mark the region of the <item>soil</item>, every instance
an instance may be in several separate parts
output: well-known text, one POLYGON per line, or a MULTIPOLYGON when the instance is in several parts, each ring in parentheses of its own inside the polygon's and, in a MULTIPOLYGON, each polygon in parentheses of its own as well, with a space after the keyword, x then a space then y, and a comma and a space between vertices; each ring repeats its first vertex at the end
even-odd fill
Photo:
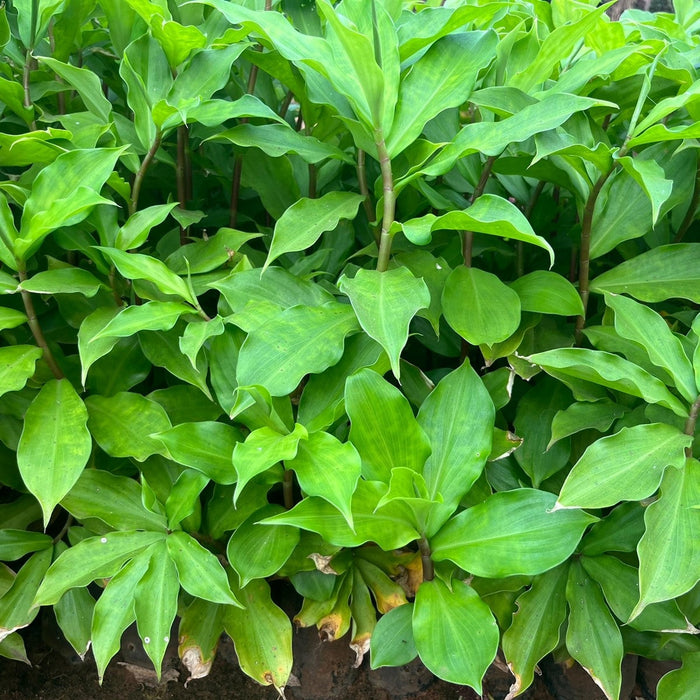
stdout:
MULTIPOLYGON (((163 677, 172 679, 158 684, 136 642, 135 634, 127 630, 120 652, 110 665, 100 689, 95 664, 88 655, 83 663, 61 638, 50 611, 42 611, 42 617, 22 632, 32 666, 0 658, 0 698, 11 700, 27 698, 43 698, 55 700, 127 700, 131 698, 149 700, 181 699, 192 700, 275 700, 277 693, 273 688, 260 686, 243 674, 238 667, 231 640, 224 638, 209 676, 186 683, 187 672, 180 663, 175 648, 169 650, 163 665, 163 677)), ((315 629, 302 629, 294 637, 295 666, 292 671, 300 685, 286 687, 286 700, 410 700, 479 700, 479 696, 470 688, 453 685, 437 679, 417 661, 405 667, 370 671, 367 658, 358 669, 353 668, 354 654, 345 640, 329 643, 320 641, 315 629)), ((542 675, 536 677, 534 685, 520 697, 524 700, 604 700, 604 696, 584 671, 575 664, 571 669, 546 657, 541 664, 542 675)), ((654 700, 653 690, 659 678, 670 666, 628 656, 624 663, 623 700, 654 700)), ((483 700, 504 700, 513 678, 506 669, 493 665, 485 675, 483 700)))

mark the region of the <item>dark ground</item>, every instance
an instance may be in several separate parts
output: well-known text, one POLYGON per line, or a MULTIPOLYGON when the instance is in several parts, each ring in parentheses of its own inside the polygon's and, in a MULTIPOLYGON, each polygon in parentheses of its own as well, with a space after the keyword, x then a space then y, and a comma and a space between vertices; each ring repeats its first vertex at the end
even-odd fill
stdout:
MULTIPOLYGON (((90 657, 83 662, 57 641, 50 612, 46 611, 43 630, 39 620, 22 632, 32 666, 0 658, 0 698, 11 700, 27 698, 44 698, 52 700, 126 700, 130 698, 157 700, 174 699, 199 700, 220 699, 243 700, 275 700, 277 694, 273 688, 259 686, 238 669, 232 644, 228 638, 223 641, 209 677, 192 681, 185 687, 187 672, 180 664, 175 649, 168 653, 163 668, 164 678, 179 671, 179 678, 155 686, 150 684, 149 672, 141 681, 123 663, 125 659, 146 666, 139 655, 128 650, 134 646, 127 634, 121 651, 107 670, 102 688, 98 684, 96 668, 90 657)), ((331 698, 344 700, 480 700, 473 690, 439 681, 417 661, 404 668, 369 670, 367 658, 359 669, 353 669, 354 654, 344 640, 332 643, 321 643, 315 629, 298 630, 294 640, 295 664, 293 671, 301 685, 286 688, 287 700, 324 700, 331 698)), ((542 673, 529 690, 520 697, 524 700, 604 700, 604 696, 583 670, 575 666, 569 670, 546 658, 541 665, 542 673)), ((623 700, 653 700, 656 681, 669 668, 665 665, 631 657, 625 660, 626 678, 622 696, 623 700)), ((510 673, 492 666, 485 678, 483 700, 504 700, 512 680, 510 673)))

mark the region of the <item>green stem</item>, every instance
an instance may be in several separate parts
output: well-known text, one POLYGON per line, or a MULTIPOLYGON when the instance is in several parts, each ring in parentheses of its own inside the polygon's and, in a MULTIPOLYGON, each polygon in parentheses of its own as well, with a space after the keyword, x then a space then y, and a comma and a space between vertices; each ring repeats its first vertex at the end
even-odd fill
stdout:
POLYGON ((424 535, 418 541, 418 545, 421 556, 423 575, 423 581, 432 581, 434 578, 434 565, 431 556, 431 552, 429 544, 424 535))
POLYGON ((129 214, 133 215, 137 210, 140 192, 146 172, 150 166, 161 143, 162 135, 160 131, 157 131, 153 144, 145 156, 137 173, 134 179, 131 201, 129 208, 129 214))
POLYGON ((589 288, 590 278, 590 254, 592 222, 596 201, 604 185, 614 170, 615 165, 602 175, 594 185, 585 204, 582 221, 581 240, 579 259, 579 292, 583 306, 583 314, 577 318, 575 335, 577 345, 580 345, 583 337, 582 333, 585 326, 587 306, 590 292, 589 288))
POLYGON ((293 472, 285 467, 283 482, 283 496, 284 506, 288 511, 294 506, 293 483, 293 472))
MULTIPOLYGON (((469 200, 470 205, 474 203, 483 193, 493 168, 493 165, 499 156, 490 156, 485 162, 480 179, 469 200)), ((473 243, 474 231, 463 231, 463 259, 465 267, 471 267, 473 252, 473 243)))
MULTIPOLYGON (((684 430, 685 434, 694 438, 698 416, 700 412, 700 396, 698 396, 692 405, 684 430)), ((692 458, 692 444, 685 449, 685 454, 688 459, 692 458)))
MULTIPOLYGON (((28 321, 28 325, 37 344, 43 351, 43 358, 46 362, 55 378, 60 379, 64 378, 64 374, 58 365, 48 345, 37 317, 30 291, 21 290, 21 295, 28 321)), ((27 279, 26 269, 23 263, 18 266, 19 279, 21 283, 27 279)))
POLYGON ((700 160, 699 158, 696 175, 694 190, 689 207, 674 239, 673 243, 678 243, 682 241, 687 231, 690 227, 694 220, 697 209, 700 202, 700 160))
POLYGON ((381 272, 387 271, 389 262, 393 236, 390 232, 395 216, 395 206, 396 202, 391 160, 380 128, 375 134, 375 139, 379 160, 382 178, 384 203, 379 248, 379 252, 376 269, 381 272))
MULTIPOLYGON (((32 58, 31 53, 31 49, 28 49, 25 56, 25 63, 23 69, 23 81, 24 101, 23 103, 26 108, 33 108, 30 92, 30 75, 32 58)), ((35 131, 37 128, 35 120, 32 120, 29 127, 31 131, 35 131)))

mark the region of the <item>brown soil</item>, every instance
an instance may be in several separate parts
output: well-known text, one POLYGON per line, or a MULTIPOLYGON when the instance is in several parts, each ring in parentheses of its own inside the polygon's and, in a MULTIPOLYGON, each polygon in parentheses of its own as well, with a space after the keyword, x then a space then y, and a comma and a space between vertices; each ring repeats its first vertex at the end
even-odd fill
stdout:
MULTIPOLYGON (((23 698, 43 698, 54 700, 70 700, 187 699, 275 700, 277 694, 273 688, 260 686, 243 674, 238 667, 231 640, 223 640, 209 677, 192 681, 185 687, 187 672, 180 664, 175 650, 170 650, 164 663, 164 675, 180 674, 178 679, 152 686, 148 671, 140 681, 124 662, 129 661, 134 666, 147 667, 127 632, 121 652, 107 670, 103 685, 100 689, 94 662, 89 657, 83 663, 60 642, 48 612, 42 626, 38 621, 23 632, 32 666, 0 659, 0 698, 19 700, 23 698)), ((417 661, 403 668, 370 670, 366 659, 359 669, 353 669, 354 654, 345 641, 321 643, 314 628, 297 631, 294 642, 295 662, 293 672, 301 685, 286 688, 287 700, 324 700, 331 698, 346 700, 480 700, 473 690, 439 681, 417 661)), ((603 696, 583 670, 576 666, 567 668, 546 658, 542 663, 542 676, 536 677, 534 685, 520 697, 524 700, 603 700, 603 696)), ((653 700, 653 687, 667 668, 631 657, 625 660, 625 685, 622 696, 625 700, 653 700)), ((504 700, 512 680, 511 675, 493 665, 485 677, 483 700, 504 700)))

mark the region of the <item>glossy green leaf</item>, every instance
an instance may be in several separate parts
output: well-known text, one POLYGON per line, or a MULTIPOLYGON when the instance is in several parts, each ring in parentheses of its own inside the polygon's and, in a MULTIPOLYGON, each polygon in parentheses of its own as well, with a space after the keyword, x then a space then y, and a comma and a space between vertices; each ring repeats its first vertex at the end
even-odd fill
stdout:
POLYGON ((591 283, 591 290, 600 293, 627 294, 641 301, 656 302, 676 297, 689 300, 698 303, 700 298, 700 243, 678 243, 657 247, 628 260, 595 278, 591 283))
POLYGON ((569 620, 566 636, 566 648, 573 658, 578 661, 595 682, 603 691, 608 700, 615 700, 619 697, 621 685, 621 664, 624 651, 620 631, 606 603, 599 585, 588 576, 579 562, 573 561, 570 567, 566 593, 570 611, 569 620))
POLYGON ((287 683, 291 673, 292 661, 292 627, 288 616, 271 600, 269 585, 263 580, 253 580, 238 594, 246 608, 242 610, 229 605, 225 610, 223 620, 225 630, 233 640, 241 669, 248 675, 262 685, 272 685, 281 690, 287 683))
POLYGON ((445 319, 458 334, 473 345, 492 344, 503 341, 516 331, 520 323, 521 311, 520 300, 517 294, 493 274, 479 269, 460 266, 453 270, 446 282, 442 297, 442 303, 445 319))
POLYGON ((618 159, 623 168, 645 192, 652 205, 652 225, 656 224, 662 206, 671 195, 673 182, 665 177, 664 169, 655 161, 626 156, 618 159))
POLYGON ((32 607, 35 595, 51 562, 53 552, 52 548, 47 548, 32 555, 22 566, 9 589, 0 599, 0 642, 13 632, 30 624, 39 612, 37 608, 32 607))
POLYGON ((15 345, 7 347, 0 348, 0 395, 21 389, 25 386, 27 380, 33 376, 37 360, 42 357, 42 349, 29 345, 15 345))
POLYGON ((607 400, 602 400, 597 402, 577 402, 572 404, 564 410, 559 410, 555 415, 551 424, 551 437, 548 448, 561 439, 587 429, 594 429, 600 432, 606 432, 616 419, 620 418, 624 412, 622 406, 607 400))
POLYGON ((186 355, 192 365, 193 369, 197 370, 197 357, 204 344, 209 338, 220 335, 224 332, 224 324, 223 320, 220 316, 216 316, 209 321, 196 323, 188 323, 183 334, 180 338, 179 343, 180 350, 186 355))
POLYGON ((134 305, 125 307, 102 327, 88 342, 92 343, 103 339, 125 337, 131 336, 140 331, 147 331, 170 330, 182 315, 188 313, 194 313, 194 308, 179 302, 171 302, 151 301, 141 305, 134 305))
MULTIPOLYGON (((233 455, 233 463, 238 479, 234 496, 234 505, 238 499, 244 487, 253 477, 265 471, 279 462, 293 459, 297 453, 299 441, 308 438, 308 433, 303 426, 296 424, 294 430, 288 434, 282 434, 269 427, 261 427, 251 432, 246 438, 244 442, 239 442, 234 446, 233 455)), ((233 483, 234 479, 227 483, 233 483)))
POLYGON ((656 689, 656 697, 660 700, 693 700, 700 689, 700 652, 694 652, 683 655, 683 666, 666 674, 660 679, 656 689))
POLYGON ((191 595, 212 602, 237 606, 239 603, 229 586, 225 571, 216 556, 196 541, 193 537, 182 531, 175 531, 168 536, 166 542, 168 551, 177 568, 180 584, 191 595))
POLYGON ((132 558, 151 544, 162 541, 165 537, 165 533, 137 531, 121 531, 84 539, 61 554, 53 563, 46 574, 34 601, 34 605, 51 605, 58 601, 65 592, 72 588, 86 586, 97 579, 113 577, 126 561, 132 558))
POLYGON ((103 679, 105 670, 110 661, 119 650, 121 636, 128 626, 135 620, 134 599, 136 586, 147 570, 150 561, 151 549, 146 549, 128 562, 111 577, 96 603, 93 615, 91 636, 93 653, 97 667, 100 683, 103 679))
POLYGON ((347 413, 351 423, 349 439, 358 451, 362 460, 362 474, 367 479, 389 482, 392 467, 408 467, 420 472, 431 451, 428 438, 416 420, 407 399, 393 386, 372 370, 363 369, 348 378, 345 393, 347 413))
POLYGON ((119 476, 103 470, 87 469, 80 476, 66 496, 62 499, 61 504, 71 514, 82 521, 91 518, 98 518, 111 527, 117 530, 142 530, 166 531, 166 522, 164 518, 146 509, 141 500, 141 489, 138 483, 130 478, 119 476))
POLYGON ((163 443, 174 461, 200 471, 218 483, 233 483, 236 479, 232 461, 233 451, 237 444, 243 440, 243 436, 238 429, 226 424, 210 421, 183 423, 152 436, 163 443))
POLYGON ((380 482, 360 480, 354 494, 351 506, 354 530, 350 528, 344 516, 333 506, 324 499, 316 497, 306 497, 290 510, 263 521, 272 525, 278 524, 291 525, 318 533, 331 544, 343 547, 355 547, 367 542, 374 542, 381 548, 387 551, 405 546, 409 542, 419 538, 419 534, 411 523, 412 517, 411 511, 404 504, 394 501, 378 508, 379 501, 386 491, 386 485, 380 482))
POLYGON ((349 192, 336 192, 329 193, 317 199, 302 198, 289 208, 276 223, 270 248, 263 270, 267 268, 269 264, 280 256, 288 252, 304 250, 312 246, 320 237, 323 232, 335 229, 339 221, 354 218, 363 199, 362 195, 349 192))
POLYGON ((692 365, 685 353, 680 341, 671 331, 663 317, 648 307, 624 296, 610 294, 606 294, 606 305, 614 311, 614 322, 616 331, 623 337, 640 344, 652 364, 667 371, 684 398, 691 404, 696 398, 697 392, 692 365))
POLYGON ((286 462, 286 468, 294 470, 303 493, 308 496, 317 496, 326 500, 337 508, 345 517, 351 528, 353 523, 351 500, 361 473, 361 459, 357 451, 351 443, 342 443, 327 432, 317 432, 309 435, 308 439, 299 442, 296 457, 286 462))
POLYGON ((520 277, 509 285, 519 295, 522 311, 569 316, 583 315, 583 307, 580 297, 574 286, 562 276, 553 272, 539 270, 520 277))
POLYGON ((450 520, 430 542, 434 561, 450 560, 470 573, 491 578, 518 575, 534 575, 545 572, 566 560, 577 546, 585 529, 597 519, 582 511, 564 510, 551 512, 557 497, 553 494, 533 489, 517 489, 494 494, 481 503, 465 510, 450 520))
POLYGON ((549 374, 556 378, 567 378, 580 379, 641 398, 650 403, 657 403, 672 410, 677 416, 686 417, 689 411, 664 385, 661 381, 636 365, 618 356, 611 353, 580 348, 560 348, 532 355, 526 359, 530 362, 540 366, 549 374))
POLYGON ((493 434, 494 408, 489 394, 478 376, 468 363, 464 364, 442 379, 424 401, 417 415, 418 423, 428 437, 432 451, 425 464, 423 472, 430 498, 435 499, 439 494, 445 503, 456 505, 480 475, 490 451, 493 434))
POLYGON ((175 206, 177 206, 177 201, 167 204, 150 206, 134 213, 119 230, 114 241, 113 245, 120 250, 127 251, 131 249, 140 247, 146 240, 152 228, 158 225, 164 221, 175 206))
POLYGON ((413 608, 412 604, 405 604, 391 609, 379 619, 372 635, 370 645, 371 660, 370 664, 372 669, 386 667, 402 666, 411 662, 418 655, 413 636, 413 628, 412 624, 413 608))
POLYGON ((179 589, 178 573, 174 564, 170 557, 164 541, 160 541, 151 547, 151 558, 147 569, 136 585, 134 593, 134 609, 139 635, 142 641, 144 650, 153 664, 158 678, 160 679, 162 662, 166 648, 170 640, 171 629, 176 615, 179 589))
POLYGON ((345 337, 358 329, 358 324, 352 309, 339 303, 330 303, 320 307, 308 307, 298 306, 285 309, 269 323, 255 329, 249 334, 240 350, 237 372, 238 382, 242 385, 262 385, 273 396, 283 396, 292 392, 306 374, 321 372, 339 361, 342 356, 345 337))
POLYGON ((700 536, 700 509, 696 508, 700 500, 700 462, 690 458, 683 469, 668 469, 663 477, 659 499, 646 508, 645 518, 646 530, 637 547, 640 565, 640 599, 630 617, 636 618, 649 604, 674 598, 690 590, 700 578, 700 551, 696 545, 700 536))
POLYGON ((48 523, 54 508, 68 492, 79 477, 89 458, 92 450, 92 441, 86 426, 88 415, 84 404, 67 379, 47 381, 33 401, 26 414, 23 431, 17 450, 17 462, 23 480, 28 489, 41 502, 45 528, 48 523))
POLYGON ((453 581, 451 590, 439 579, 421 583, 417 591, 412 620, 415 645, 422 662, 437 676, 449 682, 472 687, 477 693, 481 694, 483 676, 495 657, 499 641, 498 627, 490 610, 473 588, 458 580, 453 581))
POLYGON ((136 393, 121 392, 110 397, 94 395, 85 400, 89 415, 88 425, 93 437, 103 450, 114 457, 132 457, 141 462, 151 455, 163 453, 164 446, 159 440, 151 438, 152 434, 162 432, 171 428, 170 421, 164 409, 156 402, 136 393))
POLYGON ((91 644, 91 625, 95 604, 95 600, 86 588, 77 588, 67 591, 54 607, 57 622, 62 634, 82 660, 88 651, 91 644))
POLYGON ((468 209, 452 211, 442 215, 427 214, 419 218, 410 220, 398 225, 410 241, 417 245, 425 245, 430 242, 434 231, 444 230, 469 231, 522 241, 541 247, 548 252, 552 263, 554 259, 554 251, 546 240, 535 233, 528 221, 519 209, 505 198, 485 193, 475 201, 468 209))
POLYGON ((23 639, 18 631, 9 635, 0 642, 0 656, 15 661, 19 661, 30 665, 31 663, 27 655, 23 639))
POLYGON ((354 278, 341 277, 338 288, 349 297, 360 324, 367 334, 382 345, 389 357, 394 375, 400 380, 400 370, 399 361, 401 352, 407 342, 410 322, 418 310, 426 308, 430 305, 430 293, 423 280, 415 278, 408 268, 402 267, 382 272, 371 270, 358 270, 354 278))
POLYGON ((253 579, 262 579, 277 573, 291 555, 299 542, 299 528, 282 525, 271 527, 257 523, 258 521, 284 511, 281 506, 269 505, 257 511, 239 527, 233 533, 227 545, 227 558, 239 576, 241 586, 245 587, 253 579))
POLYGON ((44 549, 52 545, 52 538, 42 533, 33 532, 21 529, 2 529, 0 532, 0 559, 5 562, 17 560, 30 553, 44 549))
POLYGON ((601 508, 611 506, 622 500, 629 501, 642 500, 652 495, 658 488, 666 467, 671 466, 680 469, 685 465, 685 449, 691 445, 692 438, 671 425, 656 423, 623 428, 615 435, 604 437, 591 444, 577 462, 567 477, 557 501, 557 508, 601 508))
MULTIPOLYGON (((198 523, 201 518, 201 506, 200 495, 205 487, 209 484, 210 479, 202 473, 193 469, 186 469, 179 474, 166 500, 165 507, 169 529, 174 530, 185 520, 193 515, 198 523)), ((188 522, 187 527, 194 528, 194 524, 188 522)))
POLYGON ((586 533, 582 543, 582 552, 587 555, 593 556, 607 552, 633 552, 644 532, 644 514, 645 508, 642 504, 635 502, 624 502, 616 507, 586 533))
POLYGON ((12 329, 28 321, 26 314, 18 310, 6 308, 0 308, 0 330, 12 329))
POLYGON ((503 652, 515 679, 508 695, 510 699, 518 696, 532 684, 537 665, 542 658, 556 647, 560 639, 560 628, 566 616, 566 601, 565 597, 568 565, 561 565, 535 578, 530 588, 517 598, 517 608, 511 626, 504 632, 502 642, 503 652))
POLYGON ((79 293, 89 297, 93 297, 106 286, 92 274, 86 270, 70 267, 66 267, 40 272, 20 284, 18 289, 40 294, 79 293))

